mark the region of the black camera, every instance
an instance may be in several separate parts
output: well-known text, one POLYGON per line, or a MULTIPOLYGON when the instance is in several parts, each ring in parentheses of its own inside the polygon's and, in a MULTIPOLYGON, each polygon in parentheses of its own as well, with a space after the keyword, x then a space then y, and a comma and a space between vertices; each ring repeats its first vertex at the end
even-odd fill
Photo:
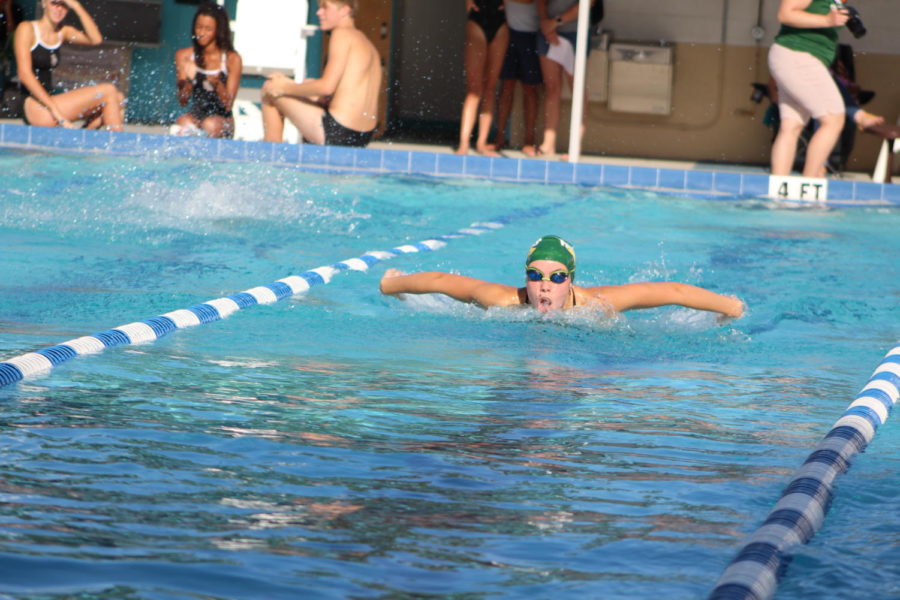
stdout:
POLYGON ((851 32, 854 37, 858 39, 863 37, 868 32, 859 15, 859 11, 852 6, 844 5, 844 9, 848 12, 849 18, 846 24, 847 29, 851 32))

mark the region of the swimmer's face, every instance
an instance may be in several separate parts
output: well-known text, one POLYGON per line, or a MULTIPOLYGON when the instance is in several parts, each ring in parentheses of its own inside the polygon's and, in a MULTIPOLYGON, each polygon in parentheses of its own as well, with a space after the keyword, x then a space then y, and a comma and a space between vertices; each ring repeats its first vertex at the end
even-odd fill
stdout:
POLYGON ((565 266, 561 263, 549 260, 536 260, 529 264, 527 268, 539 271, 543 276, 542 280, 534 281, 526 276, 526 291, 530 305, 542 313, 546 313, 552 310, 559 310, 566 307, 571 294, 571 276, 566 277, 565 281, 561 283, 555 283, 549 279, 552 273, 560 271, 568 272, 565 266))
POLYGON ((215 41, 216 31, 216 21, 212 16, 206 15, 199 15, 196 19, 194 30, 194 36, 200 46, 204 47, 215 41))
POLYGON ((341 2, 337 2, 330 0, 319 0, 319 8, 316 13, 320 23, 320 28, 324 31, 329 31, 335 28, 343 16, 351 14, 352 10, 350 6, 341 2))

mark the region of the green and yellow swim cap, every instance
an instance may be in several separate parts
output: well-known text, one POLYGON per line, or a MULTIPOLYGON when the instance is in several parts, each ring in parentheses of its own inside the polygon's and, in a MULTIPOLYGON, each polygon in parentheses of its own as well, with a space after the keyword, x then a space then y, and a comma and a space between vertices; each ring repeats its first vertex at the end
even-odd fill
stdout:
POLYGON ((549 260, 558 262, 564 265, 570 273, 570 277, 574 280, 574 275, 576 264, 576 256, 573 246, 566 241, 559 237, 554 235, 548 235, 540 238, 532 245, 528 252, 526 260, 526 266, 537 260, 549 260))

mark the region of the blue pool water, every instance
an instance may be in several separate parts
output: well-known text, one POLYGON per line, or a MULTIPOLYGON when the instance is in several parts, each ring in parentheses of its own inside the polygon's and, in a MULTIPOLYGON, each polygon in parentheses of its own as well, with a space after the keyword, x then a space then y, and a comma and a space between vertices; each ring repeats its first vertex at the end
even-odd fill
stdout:
MULTIPOLYGON (((518 217, 496 232, 453 240, 439 251, 402 256, 269 306, 252 307, 220 321, 172 333, 152 344, 119 347, 65 362, 48 374, 0 390, 0 597, 129 599, 390 598, 703 598, 775 501, 791 475, 832 425, 900 334, 899 211, 870 209, 796 210, 759 202, 719 203, 620 191, 391 177, 310 174, 293 168, 0 151, 5 184, 0 196, 0 360, 264 284, 323 265, 439 235, 506 214, 518 217), (481 310, 426 296, 403 302, 378 294, 383 269, 444 270, 518 284, 527 245, 545 232, 563 235, 576 244, 581 285, 677 279, 743 297, 750 314, 720 327, 709 314, 674 308, 628 313, 618 321, 587 314, 545 319, 518 311, 481 310)), ((891 598, 900 595, 899 426, 890 420, 839 483, 822 531, 794 557, 777 599, 891 598)))

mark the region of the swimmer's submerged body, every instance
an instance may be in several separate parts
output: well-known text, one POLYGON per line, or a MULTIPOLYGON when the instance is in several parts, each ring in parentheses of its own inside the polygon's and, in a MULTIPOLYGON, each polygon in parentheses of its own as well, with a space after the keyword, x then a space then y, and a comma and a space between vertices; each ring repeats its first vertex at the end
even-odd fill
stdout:
POLYGON ((426 272, 405 274, 396 269, 387 269, 380 283, 381 292, 388 295, 440 293, 462 302, 473 303, 485 308, 494 307, 530 306, 542 313, 579 307, 595 308, 608 313, 617 313, 629 310, 674 305, 718 313, 724 318, 738 318, 744 314, 744 303, 736 297, 722 295, 693 285, 676 282, 655 282, 583 287, 574 285, 575 255, 570 244, 555 236, 544 236, 533 245, 526 260, 526 283, 524 287, 516 287, 443 272, 426 272))

